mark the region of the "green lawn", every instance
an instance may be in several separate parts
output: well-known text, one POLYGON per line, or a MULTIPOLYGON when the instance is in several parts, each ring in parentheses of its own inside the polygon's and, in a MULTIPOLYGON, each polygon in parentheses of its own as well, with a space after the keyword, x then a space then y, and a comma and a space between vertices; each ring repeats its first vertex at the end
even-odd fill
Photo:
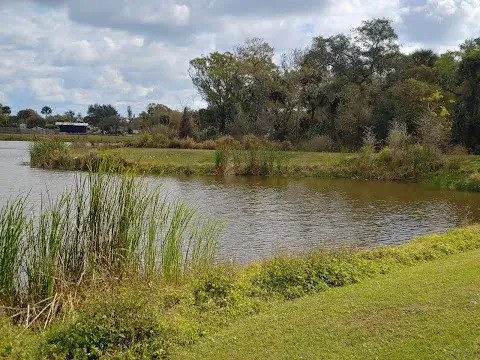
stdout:
POLYGON ((181 359, 421 359, 480 359, 480 250, 475 250, 399 271, 384 277, 379 277, 354 285, 329 291, 284 304, 258 316, 235 323, 214 337, 203 340, 180 355, 181 359))
POLYGON ((215 150, 181 149, 163 149, 159 148, 155 149, 151 148, 120 148, 106 151, 109 153, 116 154, 129 161, 147 163, 153 166, 178 165, 185 165, 208 164, 214 165, 215 157, 215 150))
MULTIPOLYGON (((108 150, 109 153, 118 154, 127 160, 141 162, 159 166, 164 165, 188 165, 205 164, 214 165, 215 161, 215 150, 180 149, 142 148, 121 148, 108 150)), ((294 165, 313 166, 327 166, 336 165, 343 161, 353 157, 355 154, 333 153, 307 152, 287 152, 287 156, 290 164, 294 165)))

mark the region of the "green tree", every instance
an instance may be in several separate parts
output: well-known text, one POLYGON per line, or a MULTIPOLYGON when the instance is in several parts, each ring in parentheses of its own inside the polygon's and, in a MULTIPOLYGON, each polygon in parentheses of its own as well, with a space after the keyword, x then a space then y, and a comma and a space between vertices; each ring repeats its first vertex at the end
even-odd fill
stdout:
POLYGON ((371 82, 374 76, 382 76, 393 70, 394 60, 398 53, 399 49, 398 40, 398 36, 394 29, 390 20, 381 18, 383 19, 375 19, 363 22, 361 26, 355 29, 354 34, 354 40, 359 49, 362 69, 359 81, 362 82, 367 80, 371 82))
POLYGON ((212 124, 218 127, 220 132, 224 133, 227 123, 234 120, 236 113, 236 104, 238 100, 238 95, 240 87, 240 82, 239 63, 235 55, 229 52, 221 53, 215 52, 207 56, 191 59, 189 73, 193 83, 214 114, 212 124))
POLYGON ((12 112, 10 107, 8 106, 4 106, 0 104, 0 112, 3 114, 7 115, 11 115, 11 111, 12 112))
POLYGON ((419 49, 410 54, 410 57, 415 65, 418 66, 424 66, 432 68, 435 64, 438 61, 439 57, 433 50, 429 49, 419 49))
POLYGON ((185 106, 183 113, 180 125, 179 133, 179 137, 181 138, 194 137, 193 124, 192 125, 191 111, 186 107, 185 106))
POLYGON ((41 115, 42 113, 45 117, 46 118, 52 114, 52 110, 51 107, 47 106, 44 106, 41 110, 41 115))
POLYGON ((7 106, 3 106, 1 103, 0 105, 0 127, 9 127, 13 124, 12 123, 10 116, 10 108, 7 106))
POLYGON ((463 46, 464 53, 460 63, 458 75, 461 86, 461 93, 459 101, 455 109, 455 117, 453 127, 453 132, 454 140, 458 143, 463 143, 475 153, 480 155, 480 38, 468 41, 463 46))
POLYGON ((119 133, 121 129, 125 124, 125 122, 118 116, 108 116, 110 117, 105 117, 100 120, 98 124, 99 129, 105 132, 113 134, 115 133, 119 133))
POLYGON ((119 122, 120 115, 117 110, 112 105, 108 104, 102 104, 104 105, 97 104, 89 105, 86 118, 85 116, 85 121, 90 124, 94 126, 99 126, 101 121, 104 119, 110 119, 106 122, 111 122, 113 118, 117 118, 119 122))
MULTIPOLYGON (((274 49, 261 38, 246 39, 245 43, 236 47, 235 52, 239 67, 239 75, 241 83, 241 90, 238 95, 238 103, 237 107, 241 107, 241 113, 244 117, 239 121, 245 121, 246 131, 258 135, 268 135, 272 130, 272 123, 267 115, 268 109, 268 103, 273 87, 274 80, 276 73, 276 66, 273 62, 274 49)), ((231 125, 236 126, 235 122, 231 125)))

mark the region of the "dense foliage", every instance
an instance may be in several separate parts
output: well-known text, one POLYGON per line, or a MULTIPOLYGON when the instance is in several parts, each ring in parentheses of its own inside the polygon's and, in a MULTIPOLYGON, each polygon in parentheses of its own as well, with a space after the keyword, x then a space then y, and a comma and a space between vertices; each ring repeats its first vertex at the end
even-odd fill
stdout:
POLYGON ((311 141, 321 136, 321 142, 330 147, 360 148, 365 129, 371 127, 378 140, 385 141, 393 121, 404 124, 410 134, 425 142, 443 146, 451 142, 465 145, 473 152, 480 152, 480 91, 479 87, 480 51, 480 39, 466 41, 457 51, 439 55, 429 49, 421 49, 407 55, 399 50, 398 37, 390 22, 385 19, 374 19, 353 30, 350 35, 340 34, 328 37, 313 37, 311 46, 305 49, 297 49, 283 55, 281 64, 274 64, 274 50, 261 39, 251 39, 231 52, 222 53, 214 52, 191 61, 190 74, 194 84, 208 105, 206 109, 200 110, 198 116, 202 129, 210 134, 223 134, 238 135, 253 134, 275 140, 289 140, 295 143, 311 141))
POLYGON ((261 38, 249 39, 229 52, 214 52, 191 60, 189 71, 193 84, 207 105, 204 109, 175 111, 162 104, 151 103, 137 117, 128 106, 126 119, 110 104, 89 105, 85 118, 71 110, 62 115, 53 115, 50 107, 44 106, 41 111, 43 118, 31 109, 21 110, 17 116, 11 116, 9 107, 0 105, 0 126, 13 126, 24 123, 29 127, 54 127, 55 121, 86 121, 98 132, 117 133, 138 130, 168 138, 191 138, 195 140, 210 140, 227 135, 239 137, 251 134, 268 140, 289 141, 298 147, 316 151, 331 151, 343 148, 358 149, 362 146, 363 135, 368 128, 376 136, 378 146, 386 142, 390 128, 394 122, 406 126, 408 133, 419 142, 442 147, 452 144, 464 145, 471 153, 480 153, 480 38, 465 41, 457 50, 438 54, 429 49, 420 49, 408 54, 401 51, 397 34, 388 19, 373 19, 352 30, 350 34, 339 34, 327 37, 316 36, 307 48, 290 50, 276 62, 274 49, 261 38))

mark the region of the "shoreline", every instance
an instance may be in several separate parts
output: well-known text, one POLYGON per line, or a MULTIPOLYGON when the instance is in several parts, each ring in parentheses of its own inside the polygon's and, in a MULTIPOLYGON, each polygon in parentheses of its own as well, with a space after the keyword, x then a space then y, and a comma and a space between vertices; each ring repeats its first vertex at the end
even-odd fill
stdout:
MULTIPOLYGON (((109 284, 95 284, 87 289, 80 289, 79 295, 68 312, 48 326, 25 330, 24 326, 9 324, 5 317, 0 317, 0 351, 15 358, 70 358, 68 354, 86 355, 95 353, 99 356, 114 355, 118 358, 152 358, 161 353, 161 358, 168 359, 188 353, 194 357, 198 349, 208 343, 210 339, 235 330, 241 324, 297 304, 326 298, 345 291, 355 298, 358 289, 367 288, 389 280, 395 289, 395 281, 408 281, 418 278, 419 289, 425 287, 426 278, 421 275, 424 267, 437 268, 437 264, 456 264, 457 259, 466 259, 477 255, 480 248, 480 225, 473 226, 457 228, 444 233, 418 237, 402 245, 365 250, 341 251, 314 251, 303 254, 289 255, 256 262, 241 267, 220 265, 188 279, 183 283, 170 286, 155 281, 147 282, 131 277, 109 284), (403 274, 405 280, 392 280, 403 274)), ((460 266, 451 268, 455 278, 467 282, 471 275, 460 266)), ((435 275, 428 278, 430 285, 448 292, 451 288, 435 275)), ((291 316, 298 316, 315 308, 299 306, 291 316)), ((448 323, 457 324, 457 318, 453 316, 444 318, 448 323)), ((333 319, 341 319, 341 312, 329 314, 333 319)), ((374 296, 364 304, 373 304, 374 296)), ((397 297, 390 297, 393 306, 397 297)), ((413 296, 413 305, 419 299, 413 296)), ((400 303, 399 312, 404 311, 400 303)))
POLYGON ((333 179, 337 178, 425 184, 451 190, 471 192, 480 192, 480 156, 468 155, 442 155, 442 164, 438 169, 421 173, 413 177, 404 175, 404 173, 411 170, 406 167, 390 168, 380 167, 372 164, 367 168, 359 168, 358 162, 363 161, 361 153, 321 153, 254 150, 238 150, 232 155, 229 151, 185 149, 138 148, 122 147, 103 150, 78 146, 74 146, 61 154, 53 154, 42 164, 33 166, 47 169, 85 171, 95 167, 96 162, 108 162, 115 171, 133 171, 137 174, 159 176, 256 176, 292 178, 303 178, 307 177, 333 179), (218 156, 229 157, 225 160, 218 160, 218 156))

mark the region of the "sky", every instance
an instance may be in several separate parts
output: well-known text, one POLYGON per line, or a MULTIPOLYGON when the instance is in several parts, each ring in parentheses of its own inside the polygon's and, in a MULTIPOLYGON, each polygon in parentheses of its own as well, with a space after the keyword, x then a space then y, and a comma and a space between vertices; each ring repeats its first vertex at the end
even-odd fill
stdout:
POLYGON ((124 115, 128 105, 137 114, 150 103, 161 103, 176 109, 202 106, 202 100, 193 87, 188 74, 189 60, 216 51, 229 51, 249 37, 261 37, 274 47, 277 58, 290 49, 309 46, 312 36, 329 36, 340 32, 347 33, 365 20, 382 17, 391 19, 398 34, 402 49, 407 52, 417 48, 430 48, 440 52, 455 48, 466 39, 480 37, 480 0, 211 0, 0 0, 0 102, 11 107, 14 113, 21 109, 32 108, 38 111, 45 105, 51 106, 55 114, 71 109, 84 115, 89 104, 98 103, 111 103, 124 115))

